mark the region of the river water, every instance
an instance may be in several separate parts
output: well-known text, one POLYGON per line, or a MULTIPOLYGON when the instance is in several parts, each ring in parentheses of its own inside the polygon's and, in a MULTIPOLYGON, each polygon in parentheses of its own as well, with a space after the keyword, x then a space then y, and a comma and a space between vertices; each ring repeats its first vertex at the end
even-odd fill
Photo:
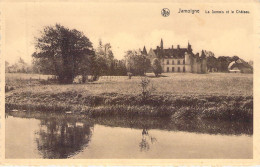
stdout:
POLYGON ((127 159, 132 158, 139 158, 143 159, 150 158, 184 159, 193 158, 191 159, 200 158, 206 159, 217 158, 225 158, 232 159, 241 158, 248 159, 253 158, 253 149, 252 124, 247 124, 224 122, 173 122, 169 120, 140 118, 136 119, 118 118, 106 118, 92 119, 80 117, 59 115, 49 115, 38 113, 34 114, 18 112, 16 113, 7 113, 5 118, 6 132, 6 158, 9 159, 17 158, 22 159, 31 158, 46 158, 55 159, 66 158, 83 159, 100 158, 104 159, 121 158, 127 159))

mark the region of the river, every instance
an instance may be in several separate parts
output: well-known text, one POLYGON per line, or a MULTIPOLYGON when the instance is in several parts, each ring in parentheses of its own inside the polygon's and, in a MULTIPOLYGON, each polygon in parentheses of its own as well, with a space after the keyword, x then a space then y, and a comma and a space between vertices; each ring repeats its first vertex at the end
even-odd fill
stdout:
POLYGON ((122 158, 127 159, 136 158, 145 159, 149 158, 160 159, 190 159, 188 158, 196 159, 200 158, 207 159, 219 158, 224 159, 248 159, 253 158, 253 151, 252 124, 247 124, 224 122, 216 122, 212 121, 204 122, 184 122, 186 121, 175 122, 167 119, 127 118, 88 118, 80 116, 70 116, 66 115, 18 112, 7 112, 5 120, 6 130, 6 153, 5 155, 7 159, 25 159, 40 158, 58 159, 63 158, 86 159, 107 159, 122 158))

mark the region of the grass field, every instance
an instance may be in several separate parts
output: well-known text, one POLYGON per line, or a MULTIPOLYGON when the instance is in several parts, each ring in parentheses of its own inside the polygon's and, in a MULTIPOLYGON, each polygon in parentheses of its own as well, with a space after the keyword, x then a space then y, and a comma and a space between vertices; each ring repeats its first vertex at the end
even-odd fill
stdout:
MULTIPOLYGON (((132 79, 123 76, 117 77, 102 77, 97 81, 84 84, 59 85, 57 84, 44 84, 39 83, 31 86, 27 86, 23 83, 20 87, 15 76, 11 74, 6 75, 7 84, 16 84, 16 89, 6 93, 6 106, 9 108, 19 108, 27 110, 64 111, 75 111, 92 115, 122 115, 169 116, 176 118, 189 117, 232 119, 240 119, 244 117, 251 120, 253 112, 253 74, 212 73, 206 74, 175 73, 173 74, 162 74, 165 76, 160 78, 149 77, 151 85, 155 88, 150 97, 144 101, 140 96, 141 92, 140 81, 140 77, 132 77, 132 79)), ((24 74, 23 82, 31 82, 28 74, 24 74)), ((42 75, 42 79, 47 77, 42 75)))
POLYGON ((51 75, 32 74, 16 73, 5 73, 5 82, 7 87, 10 88, 16 89, 19 88, 29 87, 39 85, 43 84, 41 83, 45 81, 46 81, 54 77, 51 75))
MULTIPOLYGON (((150 78, 151 82, 155 88, 154 94, 163 95, 167 94, 172 95, 188 96, 193 95, 208 95, 243 96, 253 96, 253 74, 226 73, 195 74, 188 73, 184 74, 178 73, 172 74, 163 74, 167 77, 150 78)), ((115 76, 109 77, 101 77, 98 81, 85 84, 59 85, 44 85, 38 84, 37 86, 31 87, 23 88, 22 92, 51 92, 60 93, 70 91, 76 91, 81 92, 84 94, 92 95, 96 95, 106 93, 133 94, 137 94, 140 89, 139 85, 140 83, 140 77, 132 77, 132 79, 129 79, 125 76, 115 76)), ((31 77, 36 79, 41 78, 41 80, 46 79, 51 76, 42 75, 26 74, 7 74, 6 77, 6 83, 11 85, 17 83, 20 79, 25 82, 29 82, 29 78, 31 77)), ((21 85, 22 87, 25 85, 21 85)))

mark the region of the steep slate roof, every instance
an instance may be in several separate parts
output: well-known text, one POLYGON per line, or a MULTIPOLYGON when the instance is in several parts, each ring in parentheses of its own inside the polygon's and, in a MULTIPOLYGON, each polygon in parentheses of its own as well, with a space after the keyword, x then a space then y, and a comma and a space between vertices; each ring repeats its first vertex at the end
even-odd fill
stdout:
POLYGON ((188 52, 188 49, 186 48, 178 48, 180 49, 176 48, 178 49, 168 48, 170 49, 163 49, 163 55, 161 56, 160 53, 161 55, 161 50, 159 49, 160 50, 155 49, 153 50, 157 56, 158 55, 162 57, 163 58, 184 58, 185 54, 185 52, 188 52), (158 50, 159 52, 159 54, 157 54, 158 50))

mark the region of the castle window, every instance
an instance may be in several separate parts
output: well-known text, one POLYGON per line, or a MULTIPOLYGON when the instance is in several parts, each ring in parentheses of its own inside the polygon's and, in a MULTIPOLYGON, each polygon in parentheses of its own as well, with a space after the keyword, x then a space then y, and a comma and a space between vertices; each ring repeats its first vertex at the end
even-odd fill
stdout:
POLYGON ((183 72, 185 72, 185 67, 183 67, 183 72))
POLYGON ((180 64, 180 60, 178 60, 178 64, 180 64))
POLYGON ((169 60, 167 60, 167 66, 169 64, 169 60))
POLYGON ((180 67, 178 67, 178 72, 180 72, 180 67))
POLYGON ((169 67, 167 67, 167 72, 169 72, 169 67))
POLYGON ((172 72, 174 72, 174 67, 172 67, 172 72))
POLYGON ((185 58, 183 61, 183 64, 185 64, 185 58))
POLYGON ((174 65, 174 60, 172 60, 172 64, 174 65))

